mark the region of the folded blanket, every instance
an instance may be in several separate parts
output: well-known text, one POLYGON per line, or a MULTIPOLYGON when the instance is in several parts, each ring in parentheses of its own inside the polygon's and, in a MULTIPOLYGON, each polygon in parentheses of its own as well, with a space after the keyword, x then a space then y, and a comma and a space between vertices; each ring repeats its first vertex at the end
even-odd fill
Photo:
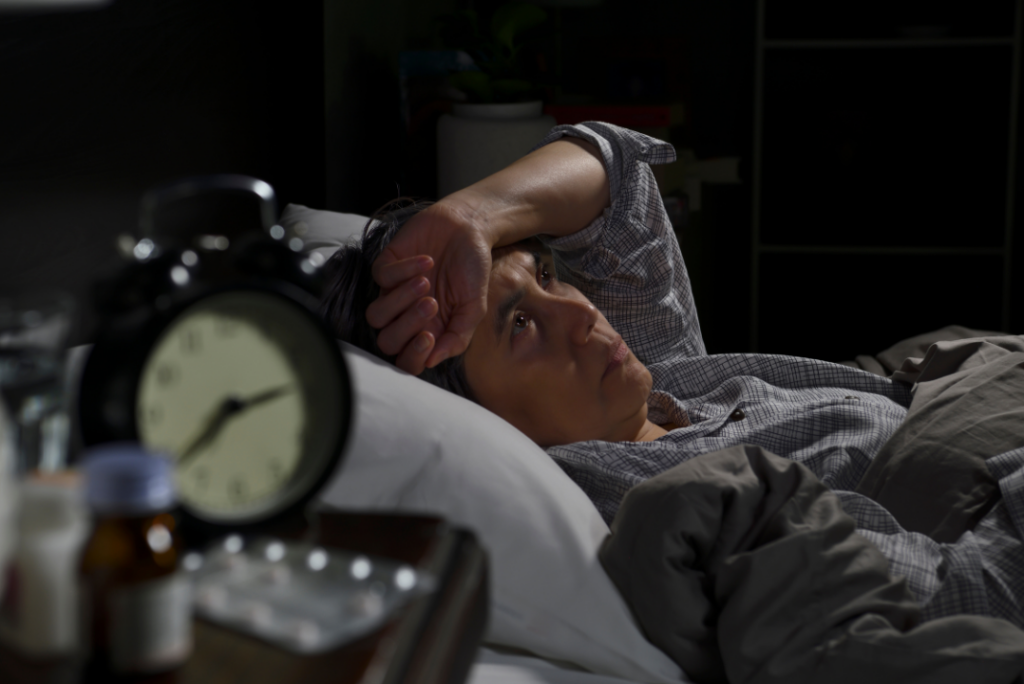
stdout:
POLYGON ((899 369, 907 358, 922 358, 931 346, 937 342, 958 340, 962 339, 1004 335, 1006 333, 967 328, 959 325, 950 325, 938 330, 932 331, 901 340, 883 351, 872 356, 865 354, 857 355, 854 360, 841 362, 842 364, 870 372, 885 377, 891 376, 893 372, 899 369))
POLYGON ((892 377, 913 384, 913 399, 906 418, 875 457, 856 489, 885 507, 905 530, 924 533, 939 542, 952 543, 973 527, 999 500, 999 484, 986 465, 988 459, 1024 446, 1024 336, 999 336, 939 342, 930 346, 923 358, 907 358, 892 377))
POLYGON ((599 555, 603 566, 634 612, 647 637, 670 656, 697 682, 901 684, 1024 681, 1024 631, 997 618, 962 616, 919 623, 919 609, 903 580, 890 577, 886 558, 855 530, 854 520, 844 513, 837 498, 805 467, 752 446, 737 446, 692 459, 634 488, 626 496, 599 555))

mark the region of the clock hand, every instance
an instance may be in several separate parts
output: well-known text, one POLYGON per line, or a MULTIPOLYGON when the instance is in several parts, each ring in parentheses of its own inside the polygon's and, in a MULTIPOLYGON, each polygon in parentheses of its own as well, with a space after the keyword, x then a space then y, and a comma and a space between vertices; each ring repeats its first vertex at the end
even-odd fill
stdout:
POLYGON ((239 405, 237 412, 243 411, 276 398, 282 395, 292 391, 292 387, 288 385, 283 386, 268 390, 238 401, 239 405))
POLYGON ((285 385, 262 392, 251 396, 246 399, 239 399, 233 396, 225 399, 218 408, 207 420, 204 426, 197 435, 182 452, 178 460, 179 467, 184 465, 195 457, 197 453, 217 436, 229 419, 242 412, 292 391, 292 386, 285 385))
POLYGON ((240 410, 240 403, 235 397, 229 397, 222 402, 215 411, 207 419, 197 435, 189 442, 187 447, 182 450, 178 460, 178 467, 184 466, 190 460, 219 433, 229 418, 240 410))

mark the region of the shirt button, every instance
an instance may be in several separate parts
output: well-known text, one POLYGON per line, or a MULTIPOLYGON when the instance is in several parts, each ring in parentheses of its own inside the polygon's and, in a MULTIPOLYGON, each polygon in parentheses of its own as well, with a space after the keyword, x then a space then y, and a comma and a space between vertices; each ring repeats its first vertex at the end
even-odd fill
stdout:
POLYGON ((731 413, 729 417, 731 421, 737 421, 745 419, 745 413, 741 409, 737 408, 736 410, 731 413))

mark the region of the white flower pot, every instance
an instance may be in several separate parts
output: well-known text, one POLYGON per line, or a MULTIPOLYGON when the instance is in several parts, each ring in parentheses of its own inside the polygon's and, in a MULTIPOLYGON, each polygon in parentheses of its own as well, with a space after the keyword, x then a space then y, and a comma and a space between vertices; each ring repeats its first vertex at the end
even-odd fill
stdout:
POLYGON ((438 154, 438 197, 442 197, 482 179, 507 166, 529 152, 555 124, 554 117, 542 114, 542 101, 500 104, 454 104, 453 115, 445 114, 440 117, 437 128, 438 154))

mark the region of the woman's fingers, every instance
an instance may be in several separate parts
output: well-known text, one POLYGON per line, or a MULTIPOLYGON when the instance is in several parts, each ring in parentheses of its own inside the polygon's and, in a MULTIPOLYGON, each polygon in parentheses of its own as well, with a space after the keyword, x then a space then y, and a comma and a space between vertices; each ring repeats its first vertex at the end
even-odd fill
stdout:
POLYGON ((446 332, 441 337, 439 341, 433 345, 433 351, 425 361, 425 368, 432 368, 446 359, 459 354, 460 342, 457 337, 451 333, 446 332))
POLYGON ((434 261, 430 256, 422 255, 395 261, 388 261, 386 252, 373 263, 371 270, 374 281, 381 287, 384 292, 397 287, 402 283, 427 272, 433 267, 434 261))
POLYGON ((434 346, 435 338, 430 332, 424 331, 415 336, 395 360, 395 365, 399 368, 414 375, 419 375, 425 369, 426 360, 434 346))
POLYGON ((431 297, 422 297, 395 319, 380 329, 377 338, 377 344, 381 351, 389 355, 396 355, 403 351, 418 334, 425 331, 429 332, 435 327, 440 327, 440 322, 435 318, 438 308, 437 301, 431 297))
POLYGON ((474 300, 462 305, 451 315, 443 333, 437 338, 433 351, 427 361, 426 366, 431 368, 448 358, 458 356, 465 352, 468 347, 477 326, 483 318, 484 306, 482 301, 474 300))
POLYGON ((430 283, 426 278, 421 276, 404 283, 384 294, 384 292, 366 308, 366 320, 373 328, 380 329, 385 328, 412 306, 417 303, 419 299, 428 293, 430 289, 430 283))

